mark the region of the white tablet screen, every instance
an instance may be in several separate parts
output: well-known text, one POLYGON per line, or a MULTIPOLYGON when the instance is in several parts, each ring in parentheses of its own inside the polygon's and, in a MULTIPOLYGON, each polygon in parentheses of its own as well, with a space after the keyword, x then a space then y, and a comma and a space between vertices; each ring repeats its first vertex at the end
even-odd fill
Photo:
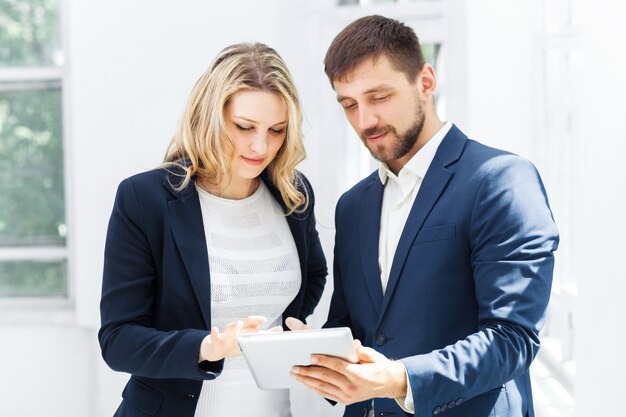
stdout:
POLYGON ((238 341, 243 354, 259 388, 266 389, 280 389, 302 387, 302 385, 290 375, 291 368, 295 365, 310 365, 310 354, 322 354, 341 358, 351 362, 359 362, 350 329, 345 327, 324 329, 290 331, 274 333, 263 332, 238 336, 238 341))

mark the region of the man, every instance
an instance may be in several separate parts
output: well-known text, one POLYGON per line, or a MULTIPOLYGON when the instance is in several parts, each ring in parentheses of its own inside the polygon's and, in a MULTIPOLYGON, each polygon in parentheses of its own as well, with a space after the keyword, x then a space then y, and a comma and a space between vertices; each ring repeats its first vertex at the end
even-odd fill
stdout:
MULTIPOLYGON (((539 348, 538 334, 543 323, 551 286, 555 250, 559 239, 542 183, 534 166, 519 156, 488 147, 467 138, 456 126, 439 120, 434 103, 436 79, 433 67, 425 63, 418 40, 413 30, 396 21, 379 16, 368 16, 351 23, 333 40, 325 59, 325 70, 351 124, 373 156, 381 162, 380 168, 343 195, 337 204, 333 291, 327 327, 349 326, 352 330, 360 360, 358 365, 320 355, 312 358, 317 367, 294 367, 293 377, 328 399, 347 404, 345 416, 437 415, 470 417, 505 416, 534 416, 528 369, 539 348)), ((301 325, 292 319, 289 327, 301 325)))

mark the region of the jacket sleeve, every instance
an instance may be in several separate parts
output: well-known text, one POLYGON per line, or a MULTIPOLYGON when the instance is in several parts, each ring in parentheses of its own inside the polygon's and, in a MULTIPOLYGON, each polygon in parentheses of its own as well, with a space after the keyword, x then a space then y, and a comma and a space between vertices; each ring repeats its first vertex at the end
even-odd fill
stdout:
POLYGON ((316 222, 314 210, 315 198, 312 187, 304 175, 300 175, 308 193, 309 201, 306 218, 307 224, 307 246, 308 250, 307 257, 307 267, 306 288, 301 313, 300 319, 304 321, 312 313, 319 302, 323 292, 326 282, 326 277, 328 273, 326 259, 324 255, 316 226, 316 222))
POLYGON ((154 255, 147 237, 143 214, 148 207, 141 207, 131 180, 127 179, 120 184, 109 223, 105 249, 102 294, 100 307, 101 315, 101 327, 98 335, 104 361, 114 370, 152 378, 213 379, 219 375, 223 366, 223 361, 198 363, 201 342, 208 333, 206 330, 192 329, 168 331, 161 331, 155 328, 153 322, 153 311, 157 278, 154 255))
POLYGON ((543 324, 550 293, 554 263, 553 252, 558 246, 558 234, 539 175, 530 163, 516 156, 508 155, 497 158, 486 171, 477 192, 469 224, 469 233, 476 300, 479 308, 479 327, 476 332, 453 344, 432 352, 402 359, 408 372, 412 388, 416 416, 431 416, 435 408, 442 404, 465 401, 503 384, 525 373, 539 350, 538 333, 543 324))

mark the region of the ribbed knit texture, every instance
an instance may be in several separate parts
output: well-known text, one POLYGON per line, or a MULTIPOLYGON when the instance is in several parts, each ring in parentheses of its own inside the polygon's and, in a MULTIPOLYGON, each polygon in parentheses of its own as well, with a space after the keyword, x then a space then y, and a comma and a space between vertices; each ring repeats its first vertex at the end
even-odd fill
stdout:
MULTIPOLYGON (((229 322, 245 319, 248 315, 264 315, 268 320, 264 328, 281 325, 282 313, 297 294, 301 285, 300 267, 296 247, 285 217, 280 207, 262 182, 256 192, 242 200, 230 200, 217 197, 198 188, 208 249, 211 284, 211 318, 213 326, 218 326, 221 332, 229 322)), ((243 356, 226 359, 223 373, 216 380, 204 382, 194 417, 290 417, 289 390, 260 390, 256 385, 243 356)))

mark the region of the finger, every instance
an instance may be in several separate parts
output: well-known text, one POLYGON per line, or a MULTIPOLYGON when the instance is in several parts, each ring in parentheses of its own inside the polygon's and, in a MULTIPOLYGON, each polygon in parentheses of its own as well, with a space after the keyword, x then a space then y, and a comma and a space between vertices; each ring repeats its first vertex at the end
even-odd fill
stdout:
POLYGON ((330 384, 342 390, 349 386, 350 382, 346 376, 329 368, 322 367, 322 366, 311 365, 309 366, 294 366, 292 369, 292 373, 317 380, 330 384))
POLYGON ((285 323, 290 330, 305 330, 310 329, 310 326, 309 326, 305 324, 300 320, 293 317, 288 317, 285 321, 285 323))
POLYGON ((234 327, 241 325, 243 325, 243 322, 240 320, 232 322, 231 322, 227 324, 225 331, 233 328, 234 327))
POLYGON ((310 389, 322 397, 330 400, 335 402, 344 404, 344 402, 340 399, 329 393, 319 390, 318 389, 309 387, 309 389, 310 389))
POLYGON ((212 343, 214 346, 218 343, 219 343, 220 336, 220 332, 218 327, 212 327, 212 329, 210 335, 210 339, 212 343))
POLYGON ((276 326, 266 330, 271 333, 276 333, 284 331, 282 326, 276 326))
POLYGON ((262 323, 267 322, 267 318, 265 316, 255 315, 250 315, 252 316, 248 316, 245 320, 246 323, 262 323))
POLYGON ((225 330, 222 335, 222 337, 231 338, 235 337, 241 330, 243 327, 243 322, 241 321, 235 321, 237 322, 232 322, 228 324, 225 330))
POLYGON ((331 383, 329 381, 320 379, 303 374, 299 372, 295 374, 296 368, 291 374, 293 378, 294 378, 308 388, 314 391, 323 397, 339 402, 343 402, 341 399, 343 393, 342 388, 331 383))
POLYGON ((334 401, 338 403, 344 403, 341 399, 333 394, 334 393, 327 392, 323 390, 318 389, 314 386, 308 385, 303 381, 298 381, 301 383, 306 387, 316 393, 322 397, 332 401, 334 401))
POLYGON ((320 355, 312 354, 311 357, 311 364, 317 365, 323 367, 328 368, 340 373, 345 374, 346 365, 350 362, 345 361, 341 359, 329 356, 324 355, 320 355))
POLYGON ((357 350, 357 355, 359 359, 359 362, 370 363, 383 361, 387 359, 386 357, 372 348, 360 346, 357 350))
POLYGON ((248 316, 243 323, 243 327, 247 329, 255 329, 259 327, 261 325, 267 322, 266 318, 262 316, 248 316))

